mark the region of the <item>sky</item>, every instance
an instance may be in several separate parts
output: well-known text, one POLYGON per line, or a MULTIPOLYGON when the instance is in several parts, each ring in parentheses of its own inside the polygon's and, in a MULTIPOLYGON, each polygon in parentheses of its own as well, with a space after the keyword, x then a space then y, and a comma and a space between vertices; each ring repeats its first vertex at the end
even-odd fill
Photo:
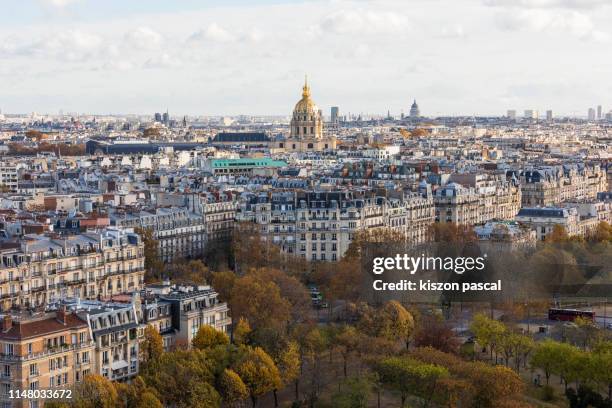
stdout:
POLYGON ((55 113, 59 111, 102 114, 148 114, 169 110, 171 115, 289 115, 300 96, 304 77, 307 73, 314 100, 327 115, 331 106, 339 106, 341 113, 378 114, 408 112, 415 98, 423 115, 502 115, 509 109, 553 110, 556 115, 586 116, 587 108, 602 105, 605 112, 612 110, 612 25, 612 0, 603 0, 221 0, 0 0, 0 108, 3 113, 55 113))

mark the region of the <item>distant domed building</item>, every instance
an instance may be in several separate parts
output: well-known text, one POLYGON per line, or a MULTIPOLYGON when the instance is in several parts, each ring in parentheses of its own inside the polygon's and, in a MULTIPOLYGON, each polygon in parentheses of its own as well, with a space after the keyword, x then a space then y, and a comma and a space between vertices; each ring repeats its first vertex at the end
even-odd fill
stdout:
POLYGON ((410 110, 410 117, 412 118, 416 118, 420 117, 420 112, 418 104, 417 105, 416 100, 414 100, 410 110))
POLYGON ((278 142, 278 148, 288 151, 297 151, 302 152, 331 150, 336 148, 336 141, 335 137, 323 137, 323 120, 321 112, 312 99, 310 89, 306 80, 303 87, 302 98, 296 103, 290 124, 290 136, 284 141, 278 142))

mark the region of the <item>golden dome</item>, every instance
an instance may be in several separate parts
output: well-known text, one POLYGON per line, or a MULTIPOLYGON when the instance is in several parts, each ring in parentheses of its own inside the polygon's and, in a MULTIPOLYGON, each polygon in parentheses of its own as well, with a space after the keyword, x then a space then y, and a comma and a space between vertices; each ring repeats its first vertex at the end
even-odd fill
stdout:
POLYGON ((311 98, 310 88, 307 82, 307 77, 304 84, 302 95, 302 99, 295 104, 294 113, 318 113, 318 107, 311 98))

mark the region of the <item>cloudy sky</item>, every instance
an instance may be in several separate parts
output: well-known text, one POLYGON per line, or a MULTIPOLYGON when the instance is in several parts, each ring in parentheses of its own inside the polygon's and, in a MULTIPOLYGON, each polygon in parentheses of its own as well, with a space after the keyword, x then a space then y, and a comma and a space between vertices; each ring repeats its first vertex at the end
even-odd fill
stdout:
POLYGON ((0 109, 6 113, 44 112, 145 113, 168 110, 173 114, 213 115, 222 114, 289 114, 300 95, 303 76, 307 72, 315 100, 326 113, 331 105, 339 105, 343 113, 407 113, 414 97, 425 115, 502 114, 508 109, 552 109, 559 114, 585 115, 588 107, 603 104, 605 112, 612 109, 612 25, 612 0, 320 0, 307 1, 271 0, 0 0, 0 109))

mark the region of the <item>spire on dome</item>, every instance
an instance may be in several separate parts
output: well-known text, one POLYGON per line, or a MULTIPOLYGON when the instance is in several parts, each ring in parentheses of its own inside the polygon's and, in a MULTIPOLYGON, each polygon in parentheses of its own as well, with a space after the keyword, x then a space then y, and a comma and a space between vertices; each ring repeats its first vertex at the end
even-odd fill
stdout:
POLYGON ((305 81, 304 83, 302 96, 305 98, 310 97, 310 89, 308 85, 307 79, 307 75, 305 75, 305 81))

